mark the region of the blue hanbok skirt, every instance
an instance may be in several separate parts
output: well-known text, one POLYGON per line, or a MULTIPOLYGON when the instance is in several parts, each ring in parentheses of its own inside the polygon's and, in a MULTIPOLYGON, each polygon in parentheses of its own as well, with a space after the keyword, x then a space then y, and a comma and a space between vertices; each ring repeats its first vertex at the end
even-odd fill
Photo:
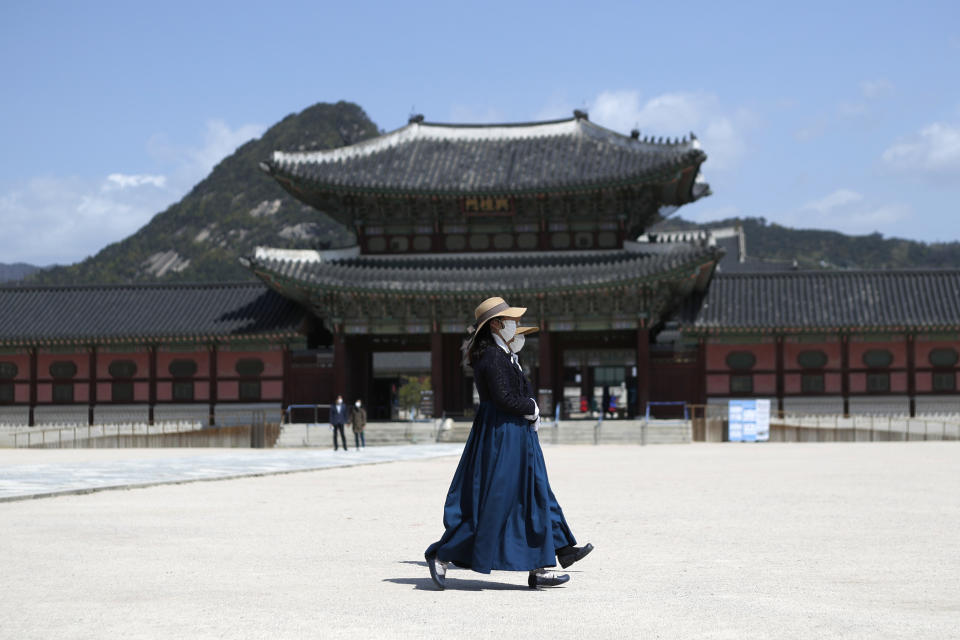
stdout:
POLYGON ((550 487, 538 437, 526 419, 501 412, 490 402, 481 402, 469 436, 446 498, 443 519, 445 530, 442 538, 427 549, 425 555, 485 574, 493 570, 527 571, 556 564, 556 549, 577 544, 550 487))

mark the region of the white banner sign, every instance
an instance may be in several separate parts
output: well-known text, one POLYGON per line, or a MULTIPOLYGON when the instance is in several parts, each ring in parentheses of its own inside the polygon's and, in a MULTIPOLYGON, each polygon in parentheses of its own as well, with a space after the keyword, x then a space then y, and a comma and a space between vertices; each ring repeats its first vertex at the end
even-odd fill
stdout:
POLYGON ((757 400, 730 400, 728 404, 728 440, 732 442, 752 442, 769 440, 770 399, 759 399, 757 400))

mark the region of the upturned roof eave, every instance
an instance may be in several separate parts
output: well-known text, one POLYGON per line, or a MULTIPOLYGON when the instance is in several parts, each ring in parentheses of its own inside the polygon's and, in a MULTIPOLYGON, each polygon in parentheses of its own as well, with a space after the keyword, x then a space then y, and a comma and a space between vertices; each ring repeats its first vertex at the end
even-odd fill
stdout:
POLYGON ((308 177, 297 176, 271 160, 263 163, 270 175, 281 182, 286 182, 301 189, 308 189, 324 193, 345 194, 365 194, 389 197, 429 197, 446 198, 500 196, 534 197, 547 193, 581 193, 655 184, 667 184, 677 179, 677 174, 689 169, 698 168, 706 159, 706 154, 697 148, 685 154, 679 161, 665 164, 634 175, 599 181, 576 183, 565 183, 532 187, 503 187, 479 189, 437 188, 411 188, 395 186, 378 186, 324 182, 308 177))

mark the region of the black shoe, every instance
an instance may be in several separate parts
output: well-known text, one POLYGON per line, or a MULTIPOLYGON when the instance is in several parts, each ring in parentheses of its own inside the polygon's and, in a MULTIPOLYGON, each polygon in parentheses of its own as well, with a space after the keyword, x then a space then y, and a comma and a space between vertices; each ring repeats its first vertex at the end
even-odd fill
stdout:
POLYGON ((445 589, 445 575, 447 566, 447 562, 438 561, 435 556, 424 555, 430 572, 431 579, 441 591, 445 589))
POLYGON ((592 544, 588 543, 581 547, 577 547, 569 546, 557 551, 557 558, 562 568, 565 569, 574 563, 582 559, 591 552, 594 548, 592 544))
POLYGON ((529 588, 534 589, 541 587, 552 587, 559 586, 569 581, 570 577, 566 574, 562 574, 544 569, 529 572, 528 581, 529 588))

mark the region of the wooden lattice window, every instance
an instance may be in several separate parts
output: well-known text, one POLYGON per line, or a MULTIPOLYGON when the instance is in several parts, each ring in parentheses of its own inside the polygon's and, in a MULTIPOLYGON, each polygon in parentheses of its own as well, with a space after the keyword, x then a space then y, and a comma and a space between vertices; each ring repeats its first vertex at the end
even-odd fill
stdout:
POLYGON ((956 379, 956 374, 951 371, 949 372, 934 372, 932 378, 932 387, 934 391, 941 392, 954 392, 957 390, 956 379))
POLYGON ((931 351, 928 356, 928 360, 931 366, 936 367, 955 367, 959 358, 957 350, 950 348, 939 348, 931 351))
POLYGON ((884 372, 882 373, 868 373, 866 380, 867 392, 888 392, 890 389, 890 377, 889 373, 884 372))
POLYGON ((0 380, 11 380, 16 378, 19 370, 15 363, 5 361, 0 363, 0 380))
POLYGON ((753 393, 753 376, 748 374, 749 375, 730 375, 730 392, 736 394, 749 393, 753 393))
POLYGON ((63 404, 69 404, 74 402, 74 386, 72 382, 57 382, 52 385, 52 399, 54 403, 63 404))
POLYGON ((50 375, 55 379, 71 379, 76 376, 78 370, 76 364, 71 361, 56 361, 51 364, 49 368, 50 375))
POLYGON ((0 382, 0 404, 12 404, 15 399, 15 390, 13 382, 0 382))
POLYGON ((884 349, 872 349, 864 352, 862 359, 863 364, 871 368, 882 368, 889 367, 892 363, 894 358, 891 351, 884 349))
POLYGON ((753 368, 756 363, 756 357, 751 351, 735 351, 727 354, 725 361, 728 367, 735 370, 748 370, 753 368))
POLYGON ((807 350, 799 353, 797 357, 797 362, 800 367, 806 369, 820 369, 824 367, 828 360, 827 354, 825 352, 818 350, 807 350))
POLYGON ((801 379, 801 388, 803 393, 823 393, 825 389, 825 382, 823 374, 817 373, 819 374, 802 374, 801 379))

